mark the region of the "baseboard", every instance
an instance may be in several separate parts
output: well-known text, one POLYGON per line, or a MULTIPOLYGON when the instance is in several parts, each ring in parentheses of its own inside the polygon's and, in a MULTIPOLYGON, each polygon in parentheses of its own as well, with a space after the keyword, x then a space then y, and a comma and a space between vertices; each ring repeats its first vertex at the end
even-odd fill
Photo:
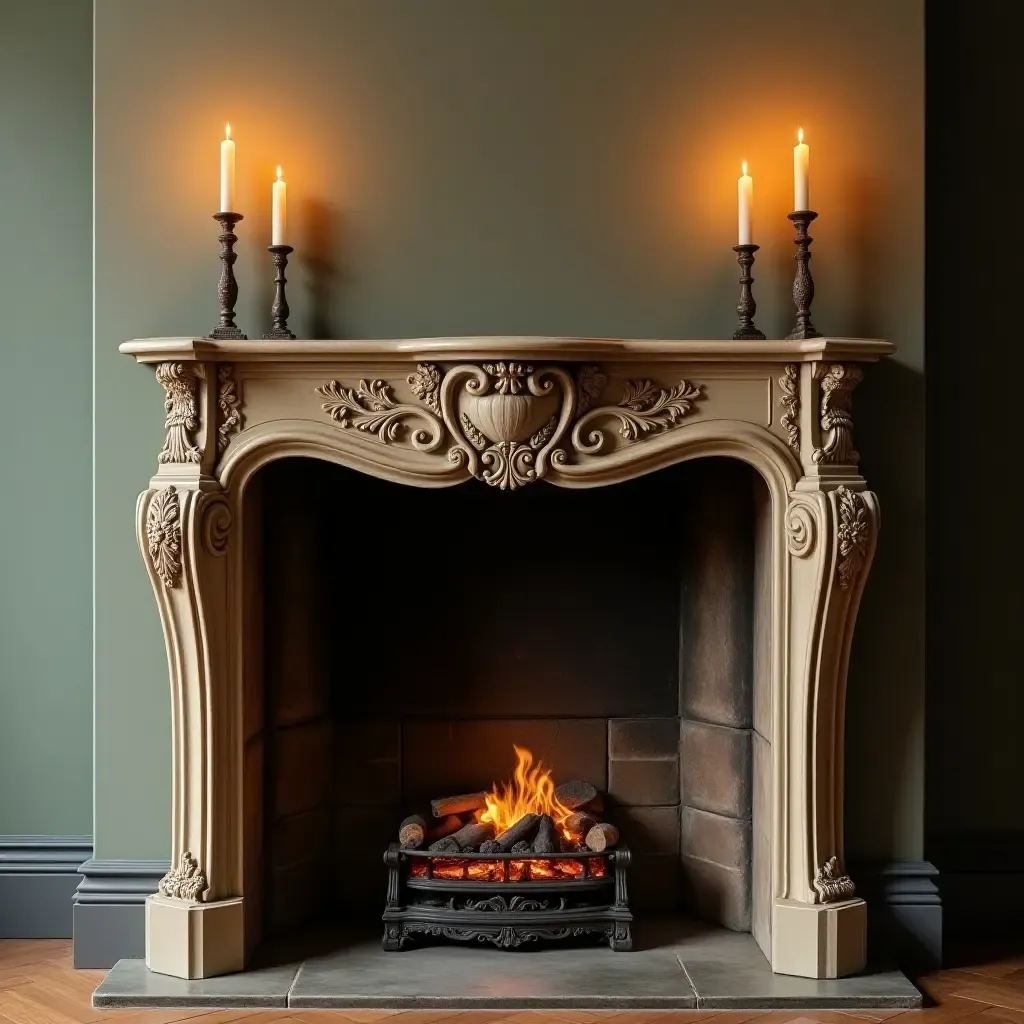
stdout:
POLYGON ((73 919, 74 963, 75 968, 106 969, 123 958, 142 958, 145 954, 145 898, 157 891, 158 883, 170 866, 166 861, 90 859, 80 866, 82 878, 74 897, 73 919))
POLYGON ((851 874, 857 884, 857 895, 863 896, 868 905, 868 942, 869 956, 873 961, 892 960, 907 968, 932 969, 941 966, 943 950, 943 903, 937 882, 939 870, 928 861, 868 861, 851 865, 851 874))
POLYGON ((1024 918, 1024 831, 993 834, 949 835, 934 839, 929 845, 934 851, 932 858, 941 871, 941 887, 945 912, 945 928, 948 941, 958 944, 979 937, 998 939, 1020 934, 1021 922, 1024 918))
POLYGON ((72 935, 72 898, 81 879, 79 865, 92 854, 92 839, 88 836, 0 836, 0 938, 66 938, 72 935))

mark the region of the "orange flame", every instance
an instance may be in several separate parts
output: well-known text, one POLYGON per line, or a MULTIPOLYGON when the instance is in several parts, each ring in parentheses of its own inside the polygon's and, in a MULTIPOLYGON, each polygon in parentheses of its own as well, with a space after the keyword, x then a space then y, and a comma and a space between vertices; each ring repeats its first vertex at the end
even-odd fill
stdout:
MULTIPOLYGON (((560 829, 572 811, 555 797, 555 785, 550 772, 539 759, 535 764, 530 750, 513 745, 518 760, 513 777, 510 783, 496 784, 486 798, 486 809, 479 816, 479 821, 493 823, 498 834, 502 833, 526 814, 550 814, 560 829)), ((571 838, 563 828, 566 838, 571 838)))

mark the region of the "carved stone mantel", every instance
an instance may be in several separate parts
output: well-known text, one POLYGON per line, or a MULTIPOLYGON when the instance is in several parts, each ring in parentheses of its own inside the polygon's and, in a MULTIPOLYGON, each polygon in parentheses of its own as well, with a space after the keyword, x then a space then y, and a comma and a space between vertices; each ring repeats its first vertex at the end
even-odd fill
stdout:
POLYGON ((755 765, 755 791, 766 794, 754 822, 767 838, 754 866, 755 936, 777 972, 831 978, 859 970, 864 964, 865 910, 842 866, 843 714, 847 665, 856 612, 875 549, 878 504, 860 474, 853 434, 852 394, 867 364, 894 350, 885 341, 823 338, 801 341, 679 341, 488 337, 399 341, 225 341, 179 338, 128 341, 120 350, 154 366, 164 392, 165 442, 156 456, 156 473, 138 504, 138 537, 163 623, 171 679, 174 787, 171 861, 180 871, 147 906, 147 959, 152 969, 191 978, 236 970, 244 964, 244 905, 249 878, 243 866, 244 830, 241 812, 244 683, 251 669, 242 637, 247 575, 244 504, 248 485, 262 464, 287 456, 317 457, 400 483, 440 488, 472 480, 506 491, 537 483, 582 488, 620 482, 693 457, 730 456, 747 462, 763 476, 770 499, 763 560, 772 578, 755 628, 769 641, 755 684, 769 708, 766 763, 755 765))

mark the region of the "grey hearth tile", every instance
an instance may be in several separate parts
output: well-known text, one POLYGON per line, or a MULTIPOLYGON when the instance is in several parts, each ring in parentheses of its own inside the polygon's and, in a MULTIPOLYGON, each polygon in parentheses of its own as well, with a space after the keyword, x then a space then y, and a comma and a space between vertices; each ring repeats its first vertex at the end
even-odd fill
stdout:
POLYGON ((352 1007, 481 1009, 485 1008, 532 1009, 564 1007, 613 1009, 620 1008, 691 1009, 697 1007, 693 991, 670 945, 617 954, 606 947, 509 951, 473 946, 437 946, 384 953, 376 936, 303 963, 289 996, 289 1007, 322 1009, 352 1007))
POLYGON ((150 971, 142 959, 122 959, 117 962, 93 993, 92 1004, 95 1008, 164 1007, 208 1007, 213 1008, 286 1007, 288 993, 298 969, 298 963, 247 971, 208 979, 184 980, 150 971))
POLYGON ((832 980, 819 980, 773 974, 767 961, 750 935, 719 930, 703 933, 695 929, 693 935, 678 941, 677 952, 697 993, 699 1009, 771 1009, 775 1008, 844 1009, 863 1007, 892 1008, 916 1008, 922 1006, 922 995, 899 970, 871 968, 856 976, 832 980))

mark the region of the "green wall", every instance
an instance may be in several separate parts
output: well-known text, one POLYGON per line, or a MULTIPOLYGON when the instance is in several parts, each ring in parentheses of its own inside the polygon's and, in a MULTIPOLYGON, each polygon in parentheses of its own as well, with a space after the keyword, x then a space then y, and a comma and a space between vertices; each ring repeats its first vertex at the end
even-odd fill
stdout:
POLYGON ((923 393, 922 230, 923 12, 920 0, 683 2, 679 0, 274 0, 179 0, 173 5, 97 0, 96 51, 96 711, 96 855, 166 857, 169 840, 169 697, 157 616, 134 541, 134 502, 154 469, 162 435, 162 396, 150 371, 117 354, 118 341, 136 336, 204 334, 215 321, 217 146, 225 120, 233 124, 239 167, 241 326, 257 336, 267 321, 269 185, 276 162, 286 166, 297 251, 289 271, 294 326, 304 336, 343 337, 526 333, 725 338, 736 316, 735 181, 742 158, 755 176, 758 323, 776 337, 791 325, 791 141, 801 123, 812 145, 812 203, 822 214, 815 226, 816 321, 830 333, 887 337, 900 345, 897 359, 872 371, 855 398, 864 473, 883 498, 883 544, 862 613, 850 682, 847 833, 850 856, 921 856, 923 803, 923 393))
POLYGON ((92 3, 87 0, 49 0, 34 4, 4 4, 0 32, 0 191, 5 252, 0 273, 0 412, 4 438, 0 454, 0 834, 88 834, 92 828, 91 631, 91 131, 92 3))

